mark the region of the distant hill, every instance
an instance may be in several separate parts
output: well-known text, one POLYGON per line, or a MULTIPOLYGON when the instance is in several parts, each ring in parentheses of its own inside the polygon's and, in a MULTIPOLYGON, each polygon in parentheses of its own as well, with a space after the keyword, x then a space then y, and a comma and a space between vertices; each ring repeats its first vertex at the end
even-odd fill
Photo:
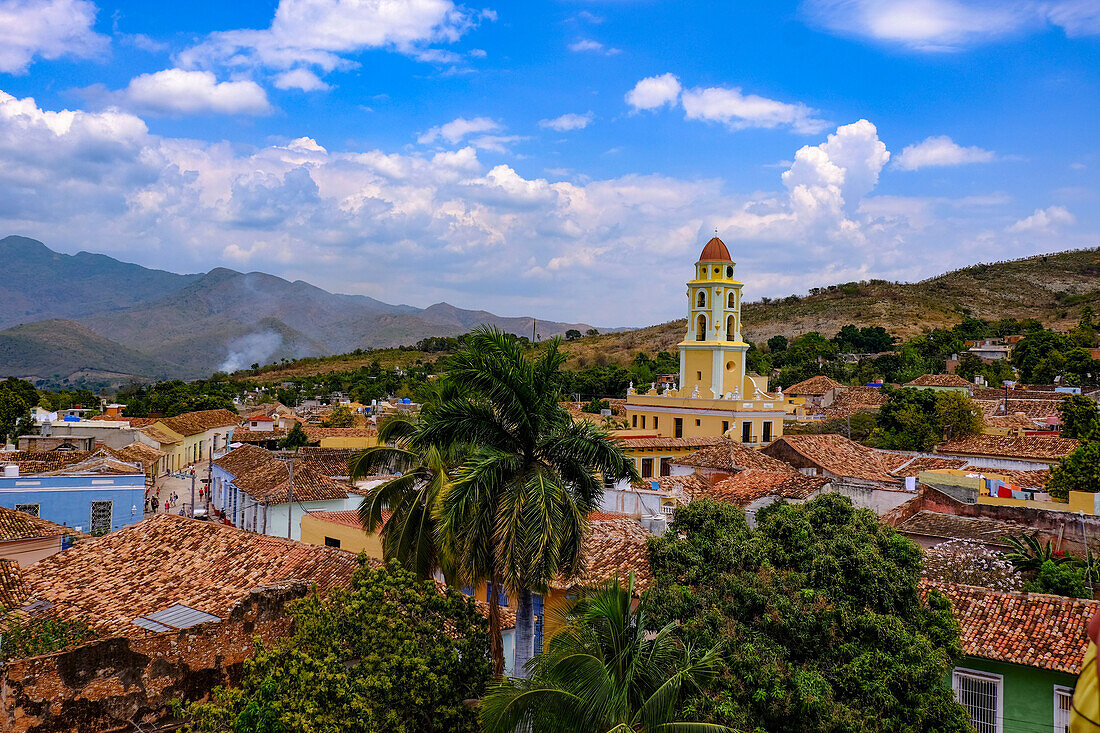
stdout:
MULTIPOLYGON (((242 273, 222 267, 197 275, 180 275, 124 263, 102 255, 55 253, 39 241, 22 237, 0 239, 6 277, 0 289, 0 327, 24 326, 4 332, 7 358, 0 359, 0 376, 61 375, 61 380, 81 371, 105 370, 126 375, 199 378, 218 370, 231 371, 259 363, 415 343, 428 336, 455 336, 487 323, 516 334, 531 334, 533 319, 503 317, 484 311, 463 310, 442 302, 424 309, 406 305, 392 305, 365 296, 333 294, 302 281, 291 282, 262 272, 242 273), (76 351, 73 328, 50 319, 66 318, 83 324, 86 347, 76 351)), ((575 328, 584 332, 591 325, 539 321, 536 329, 545 338, 575 328)))
MULTIPOLYGON (((814 330, 830 337, 846 324, 882 326, 903 339, 939 327, 950 327, 968 316, 992 320, 1003 318, 1035 318, 1054 329, 1067 329, 1077 324, 1085 305, 1100 314, 1100 248, 1041 255, 993 264, 978 264, 915 283, 897 283, 879 280, 826 287, 815 294, 744 304, 742 316, 744 338, 760 343, 777 334, 792 337, 814 330)), ((686 318, 645 328, 584 338, 566 345, 570 368, 608 364, 627 364, 639 351, 651 354, 664 350, 675 353, 676 345, 686 336, 686 318)))

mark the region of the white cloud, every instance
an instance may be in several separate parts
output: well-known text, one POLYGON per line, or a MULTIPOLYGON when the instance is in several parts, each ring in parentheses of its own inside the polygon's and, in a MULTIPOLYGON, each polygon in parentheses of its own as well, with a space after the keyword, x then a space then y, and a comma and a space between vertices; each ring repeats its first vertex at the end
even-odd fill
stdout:
POLYGON ((667 105, 674 105, 678 100, 681 89, 681 85, 677 77, 669 72, 662 75, 644 78, 638 82, 625 96, 626 102, 636 110, 649 109, 654 109, 667 105))
POLYGON ((203 114, 207 113, 226 114, 268 114, 271 110, 265 91, 253 81, 234 81, 218 82, 213 72, 169 69, 150 74, 144 74, 132 79, 127 87, 114 95, 124 106, 140 111, 164 115, 203 114))
POLYGON ((298 68, 281 73, 275 77, 274 86, 280 89, 297 89, 303 91, 326 91, 331 88, 315 74, 307 69, 298 68))
POLYGON ((1027 232, 1038 233, 1049 233, 1062 225, 1073 225, 1076 221, 1076 217, 1064 207, 1055 205, 1042 209, 1036 209, 1033 214, 1010 225, 1006 230, 1011 233, 1023 233, 1027 232))
POLYGON ((544 119, 539 121, 539 126, 543 128, 547 128, 562 132, 580 129, 584 129, 594 120, 595 116, 593 112, 589 111, 584 114, 568 113, 552 119, 544 119))
POLYGON ((443 125, 434 127, 421 134, 418 138, 419 144, 432 144, 441 138, 453 144, 458 142, 469 135, 486 132, 494 132, 502 129, 501 124, 487 117, 477 117, 470 119, 460 117, 443 125))
POLYGON ((108 48, 108 38, 92 30, 98 8, 88 0, 0 0, 0 72, 16 74, 25 73, 35 58, 56 59, 65 56, 89 58, 102 54, 108 48))
POLYGON ((477 14, 446 0, 280 0, 270 27, 262 30, 247 29, 215 32, 197 45, 180 53, 177 62, 185 68, 208 68, 214 66, 261 67, 282 70, 311 65, 326 73, 339 68, 351 68, 357 64, 348 57, 369 49, 389 49, 427 61, 438 62, 446 52, 426 48, 428 44, 454 42, 482 19, 492 20, 496 17, 490 10, 477 14))
MULTIPOLYGON (((999 222, 1003 195, 927 202, 872 195, 889 154, 870 121, 841 126, 821 144, 803 146, 773 191, 733 194, 724 180, 629 174, 595 181, 581 174, 563 182, 560 172, 530 173, 518 165, 487 166, 472 141, 498 134, 448 129, 465 146, 452 150, 336 150, 308 136, 259 147, 152 135, 141 118, 122 111, 41 110, 33 99, 0 95, 0 231, 31 235, 62 251, 91 250, 152 266, 190 272, 226 265, 306 280, 335 291, 364 293, 392 302, 428 303, 445 300, 462 306, 616 325, 662 322, 683 314, 683 283, 702 244, 717 225, 735 257, 748 297, 783 295, 817 285, 872 276, 914 279, 975 261, 1031 254, 1030 236, 990 232, 989 216, 999 222), (637 287, 637 272, 653 273, 644 289, 637 287)), ((1058 225, 1058 248, 1086 245, 1095 233, 1071 225, 1068 211, 1052 206, 1027 227, 1031 232, 1044 221, 1058 225)))
POLYGON ((998 0, 804 0, 802 10, 811 22, 837 34, 867 38, 923 51, 949 51, 1031 31, 1039 31, 1051 25, 1060 27, 1070 36, 1100 34, 1100 8, 1094 0, 1017 0, 1009 3, 998 0))
POLYGON ((606 55, 614 55, 621 53, 621 49, 611 47, 607 47, 601 42, 591 39, 586 39, 582 38, 568 45, 568 49, 573 52, 589 52, 600 53, 606 55))
POLYGON ((956 144, 949 136, 931 136, 919 143, 906 146, 896 158, 893 166, 901 170, 912 171, 927 167, 957 166, 965 164, 990 162, 996 159, 995 153, 975 146, 965 147, 956 144))
POLYGON ((790 104, 751 94, 745 96, 740 88, 711 87, 684 90, 681 100, 687 119, 697 119, 720 122, 735 130, 757 127, 772 128, 781 126, 789 127, 796 132, 806 134, 821 132, 827 126, 824 121, 815 117, 817 111, 801 103, 790 104))

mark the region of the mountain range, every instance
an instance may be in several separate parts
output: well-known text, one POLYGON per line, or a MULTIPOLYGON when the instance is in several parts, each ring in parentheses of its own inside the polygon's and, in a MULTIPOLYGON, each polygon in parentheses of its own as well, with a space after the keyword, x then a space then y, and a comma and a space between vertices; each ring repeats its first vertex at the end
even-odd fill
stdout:
MULTIPOLYGON (((195 378, 208 376, 215 370, 231 371, 259 363, 414 343, 428 336, 456 336, 484 323, 515 334, 530 334, 536 322, 530 317, 503 317, 484 311, 464 310, 442 302, 426 308, 388 304, 365 296, 335 294, 301 281, 291 282, 269 274, 217 268, 203 274, 178 274, 123 262, 107 256, 82 252, 72 255, 55 252, 38 240, 17 236, 0 239, 0 261, 5 263, 5 277, 0 284, 0 359, 0 377, 15 376, 56 384, 83 379, 87 382, 117 384, 133 379, 195 378)), ((537 332, 544 338, 573 329, 587 331, 590 324, 537 321, 537 332)))

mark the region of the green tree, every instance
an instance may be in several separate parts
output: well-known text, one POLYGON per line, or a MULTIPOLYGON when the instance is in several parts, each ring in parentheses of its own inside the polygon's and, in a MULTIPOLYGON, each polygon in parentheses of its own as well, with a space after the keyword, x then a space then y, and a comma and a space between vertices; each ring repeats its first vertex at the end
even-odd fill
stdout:
POLYGON ((958 628, 947 599, 932 589, 923 600, 919 586, 922 561, 920 547, 881 523, 870 510, 855 510, 846 498, 829 493, 800 507, 777 503, 757 513, 758 528, 748 528, 743 510, 720 502, 699 499, 677 509, 668 532, 649 543, 653 625, 679 620, 678 633, 686 644, 702 649, 724 641, 723 670, 692 703, 703 719, 740 729, 784 733, 839 733, 843 731, 971 731, 969 719, 944 680, 961 653, 958 628))
POLYGON ((599 331, 594 328, 590 328, 586 330, 585 335, 590 337, 599 335, 599 331))
POLYGON ((971 398, 965 394, 955 391, 948 392, 937 392, 935 400, 935 406, 937 422, 942 436, 947 439, 956 439, 980 433, 984 424, 981 411, 971 398))
POLYGON ((565 358, 557 339, 550 340, 536 357, 528 357, 522 344, 493 328, 483 328, 470 333, 462 349, 449 360, 442 400, 422 407, 423 443, 442 448, 470 444, 474 447, 441 497, 438 514, 440 543, 466 582, 504 584, 517 606, 515 667, 520 674, 534 652, 534 614, 532 593, 542 593, 560 572, 571 577, 583 566, 582 546, 589 514, 601 505, 604 479, 638 479, 633 463, 603 429, 586 421, 576 423, 558 403, 563 380, 561 366, 565 358))
POLYGON ((341 428, 353 427, 355 423, 355 415, 350 408, 342 404, 336 404, 333 408, 324 422, 328 427, 341 428))
POLYGON ((1025 584, 1024 592, 1044 593, 1077 598, 1092 598, 1092 594, 1086 589, 1085 580, 1085 569, 1076 563, 1058 563, 1048 559, 1039 568, 1034 577, 1025 584))
POLYGON ((1063 500, 1068 499, 1068 491, 1078 491, 1092 493, 1100 492, 1100 440, 1090 440, 1081 445, 1068 455, 1062 458, 1058 464, 1052 468, 1047 487, 1052 497, 1063 500))
POLYGON ((600 414, 601 410, 610 409, 610 403, 606 399, 596 398, 582 406, 581 410, 586 413, 595 414, 600 414))
POLYGON ((575 329, 568 329, 565 333, 565 337, 567 341, 571 341, 579 339, 582 335, 580 331, 575 329))
POLYGON ((287 435, 281 443, 281 447, 285 449, 296 450, 296 449, 309 444, 310 440, 306 433, 299 422, 295 421, 291 429, 289 430, 287 435))
POLYGON ((788 340, 785 336, 777 335, 768 339, 767 342, 768 348, 771 353, 777 353, 786 350, 788 346, 788 340))
POLYGON ((175 706, 192 732, 276 733, 283 730, 310 733, 477 732, 477 713, 465 701, 482 696, 488 679, 485 621, 470 599, 450 590, 441 592, 432 581, 421 581, 395 563, 375 570, 366 565, 356 572, 349 589, 336 589, 323 599, 315 594, 289 605, 295 628, 292 636, 268 649, 258 645, 255 656, 244 663, 243 680, 238 688, 217 688, 210 703, 175 706))
POLYGON ((1064 437, 1083 439, 1088 438, 1092 433, 1100 428, 1100 406, 1092 399, 1083 395, 1071 395, 1059 401, 1058 410, 1062 425, 1060 434, 1064 437))
POLYGON ((720 644, 700 653, 684 645, 675 637, 675 622, 669 622, 652 634, 649 629, 650 601, 644 598, 634 609, 634 577, 632 572, 626 587, 614 580, 588 598, 577 601, 569 611, 569 623, 551 639, 547 653, 536 655, 531 662, 532 674, 529 680, 509 680, 490 690, 480 708, 485 733, 510 733, 518 729, 575 733, 655 733, 665 731, 719 733, 733 730, 722 726, 684 722, 682 704, 685 692, 695 692, 715 674, 719 662, 720 644))

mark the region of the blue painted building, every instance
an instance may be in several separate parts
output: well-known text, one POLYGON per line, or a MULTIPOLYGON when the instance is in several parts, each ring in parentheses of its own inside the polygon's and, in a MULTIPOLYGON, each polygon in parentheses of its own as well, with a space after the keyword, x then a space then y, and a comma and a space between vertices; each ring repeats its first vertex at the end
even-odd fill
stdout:
POLYGON ((0 479, 0 506, 25 512, 88 534, 102 534, 139 521, 143 518, 145 502, 145 477, 141 468, 108 459, 91 459, 58 471, 20 475, 15 465, 6 465, 0 479))

